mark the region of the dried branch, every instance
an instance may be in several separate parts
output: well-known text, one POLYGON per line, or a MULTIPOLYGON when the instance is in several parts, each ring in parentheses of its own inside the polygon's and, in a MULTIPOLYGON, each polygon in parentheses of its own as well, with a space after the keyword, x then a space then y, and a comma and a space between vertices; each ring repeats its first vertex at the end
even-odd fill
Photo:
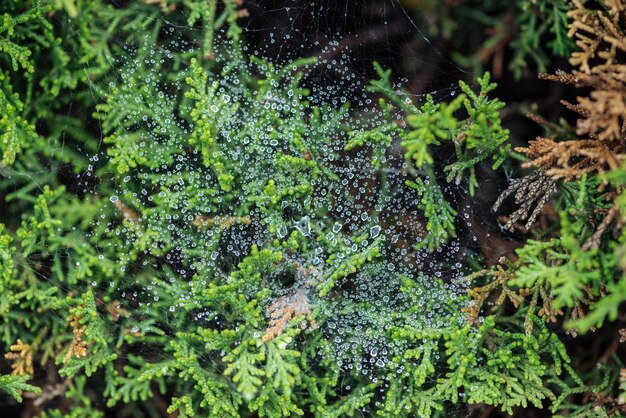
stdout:
POLYGON ((510 216, 504 228, 510 231, 514 231, 516 222, 526 220, 525 228, 529 229, 541 213, 545 205, 553 194, 557 192, 556 181, 542 171, 537 171, 529 175, 520 179, 515 179, 511 180, 509 187, 499 196, 492 209, 496 212, 507 197, 514 193, 515 204, 519 206, 510 216), (530 211, 534 204, 534 210, 530 211))

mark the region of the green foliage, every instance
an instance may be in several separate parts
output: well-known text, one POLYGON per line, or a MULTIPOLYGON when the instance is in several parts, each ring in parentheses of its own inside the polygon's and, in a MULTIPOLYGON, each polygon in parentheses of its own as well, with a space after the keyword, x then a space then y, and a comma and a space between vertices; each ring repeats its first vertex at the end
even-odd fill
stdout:
POLYGON ((41 393, 41 388, 32 385, 26 382, 31 377, 27 375, 18 376, 8 375, 0 375, 0 389, 6 392, 16 400, 16 401, 21 402, 22 400, 22 391, 36 393, 34 394, 41 393))
POLYGON ((85 391, 87 387, 88 379, 84 376, 80 376, 71 383, 69 384, 65 393, 66 398, 72 402, 72 407, 68 414, 59 409, 49 409, 41 413, 42 418, 78 418, 87 417, 102 418, 105 416, 103 411, 99 410, 97 405, 94 405, 92 400, 85 391))
MULTIPOLYGON (((6 370, 20 361, 33 367, 34 375, 0 375, 0 388, 21 403, 21 390, 38 394, 43 417, 105 416, 105 406, 121 416, 156 416, 165 412, 182 416, 235 417, 451 416, 468 405, 491 405, 509 414, 529 406, 558 410, 574 394, 609 388, 582 384, 561 342, 532 303, 511 316, 486 314, 480 321, 465 313, 471 301, 448 279, 419 268, 412 258, 430 262, 457 232, 457 208, 446 183, 454 183, 472 196, 478 190, 477 165, 498 169, 510 152, 499 114, 504 103, 489 97, 495 87, 487 73, 478 79, 477 91, 460 81, 461 94, 446 102, 429 97, 419 107, 392 85, 391 72, 375 64, 380 77, 367 90, 382 96, 378 124, 355 120, 349 103, 333 105, 313 96, 302 80, 315 59, 300 58, 281 66, 251 55, 237 21, 244 14, 237 1, 138 1, 125 4, 63 0, 48 3, 10 1, 1 3, 0 50, 0 128, 2 212, 0 216, 0 330, 6 370), (394 229, 393 204, 409 193, 417 195, 416 216, 404 226, 417 227, 425 217, 426 235, 402 248, 394 229), (387 181, 395 142, 403 147, 400 181, 387 181), (50 393, 66 399, 61 403, 49 400, 50 393), (449 151, 445 166, 439 157, 449 151)), ((511 286, 548 289, 556 308, 571 308, 591 294, 594 300, 588 315, 572 324, 581 331, 614 319, 625 292, 618 273, 622 258, 609 255, 619 247, 606 242, 591 250, 582 248, 595 231, 579 219, 608 207, 591 192, 599 183, 585 180, 580 187, 567 189, 559 236, 523 246, 511 286)), ((564 52, 562 3, 538 2, 530 8, 555 15, 527 26, 553 24, 555 51, 564 52)))
MULTIPOLYGON (((2 151, 2 159, 1 164, 5 166, 12 164, 19 153, 37 139, 34 127, 23 117, 24 103, 20 100, 19 93, 14 91, 10 79, 9 71, 0 70, 0 112, 2 116, 0 120, 0 151, 2 151)), ((0 62, 10 62, 10 67, 15 72, 22 70, 32 74, 35 68, 31 59, 32 50, 25 46, 21 45, 24 41, 24 35, 32 33, 28 30, 24 30, 22 26, 31 27, 39 25, 49 30, 51 26, 48 21, 43 18, 43 14, 51 9, 43 6, 37 1, 32 7, 15 16, 5 13, 0 28, 0 62)))
POLYGON ((434 159, 430 154, 428 148, 431 145, 441 145, 441 141, 449 140, 452 136, 458 127, 458 121, 453 115, 460 107, 464 97, 460 96, 450 103, 443 103, 435 104, 431 95, 426 97, 426 103, 420 107, 420 113, 407 115, 407 121, 411 130, 403 136, 403 140, 402 144, 406 149, 405 157, 413 160, 417 168, 422 168, 425 164, 430 165, 434 164, 434 159))
POLYGON ((448 141, 454 143, 457 161, 444 168, 448 182, 455 180, 457 184, 461 182, 465 170, 469 171, 468 183, 470 195, 475 193, 477 183, 474 167, 487 158, 493 158, 493 169, 499 167, 506 157, 510 146, 504 144, 508 138, 508 130, 502 129, 498 112, 505 104, 497 99, 489 99, 486 95, 496 87, 495 83, 490 83, 490 75, 487 73, 477 81, 481 89, 477 95, 467 84, 460 81, 459 85, 464 94, 460 95, 449 103, 434 104, 432 97, 428 96, 425 103, 416 114, 411 114, 406 117, 410 130, 404 135, 402 145, 406 147, 405 158, 415 160, 416 167, 432 166, 434 160, 427 150, 430 145, 441 145, 441 141, 448 141), (459 121, 455 115, 462 104, 469 118, 459 121))
POLYGON ((568 34, 568 26, 570 19, 566 13, 571 10, 567 0, 517 0, 513 1, 499 0, 490 0, 481 2, 470 1, 462 3, 455 8, 437 6, 439 22, 436 28, 445 37, 458 44, 456 49, 461 51, 466 50, 465 54, 455 52, 455 60, 461 65, 474 68, 479 74, 483 68, 490 60, 499 78, 503 71, 511 71, 516 79, 520 78, 525 70, 531 69, 535 72, 546 72, 554 57, 567 57, 575 47, 573 40, 568 34), (512 54, 505 69, 503 60, 505 51, 512 54), (471 36, 478 33, 487 33, 485 37, 471 36))
POLYGON ((438 187, 434 187, 419 178, 414 182, 407 181, 407 185, 416 190, 420 197, 421 201, 418 207, 423 211, 427 221, 426 228, 428 232, 425 238, 415 246, 421 248, 425 247, 432 251, 444 244, 446 239, 451 236, 455 236, 454 218, 458 214, 445 199, 441 191, 438 187))
POLYGON ((460 132, 456 132, 455 144, 456 154, 458 161, 444 168, 448 175, 447 180, 456 179, 458 184, 465 169, 470 171, 468 183, 470 195, 474 195, 476 189, 478 185, 474 168, 480 162, 491 157, 493 160, 492 169, 497 169, 508 155, 510 145, 503 145, 508 139, 509 131, 502 128, 498 111, 505 106, 499 99, 488 99, 487 94, 496 88, 496 83, 490 83, 490 76, 488 72, 483 77, 478 79, 480 90, 479 94, 474 93, 467 84, 460 82, 461 89, 467 97, 463 99, 463 104, 469 116, 468 124, 461 127, 460 132))
POLYGON ((526 57, 531 58, 537 68, 537 72, 545 72, 550 61, 546 52, 541 47, 543 37, 550 39, 546 42, 547 50, 556 56, 565 57, 573 50, 573 42, 567 31, 569 20, 567 13, 570 9, 566 1, 543 1, 534 2, 522 1, 517 5, 522 9, 518 19, 521 38, 512 44, 512 48, 517 51, 510 64, 516 73, 519 74, 519 70, 528 66, 526 57))
MULTIPOLYGON (((363 130, 359 130, 351 132, 350 137, 344 148, 346 152, 367 145, 373 146, 372 166, 377 169, 381 168, 385 160, 385 152, 391 144, 394 136, 397 132, 397 127, 392 124, 380 124, 373 129, 363 130)), ((393 108, 382 99, 378 102, 385 119, 392 120, 393 108)))
MULTIPOLYGON (((393 336, 413 339, 421 343, 415 348, 406 352, 403 359, 411 364, 404 378, 393 383, 384 411, 392 417, 404 411, 411 411, 416 414, 431 415, 433 411, 441 410, 441 402, 447 400, 458 402, 461 395, 464 402, 472 404, 491 404, 511 414, 516 407, 532 404, 541 408, 545 399, 556 401, 556 393, 544 383, 551 379, 558 379, 562 372, 563 365, 569 364, 570 360, 561 342, 548 330, 543 321, 534 316, 533 320, 537 326, 532 333, 526 333, 522 322, 496 323, 495 317, 487 317, 478 328, 454 321, 444 330, 428 329, 418 329, 409 325, 395 324, 390 330, 393 336), (433 379, 432 374, 441 362, 445 362, 448 372, 433 379)), ((414 285, 405 280, 405 289, 414 285)))
POLYGON ((553 321, 564 312, 568 312, 571 318, 565 324, 566 328, 583 333, 601 326, 607 320, 612 321, 617 318, 619 304, 626 298, 621 278, 622 274, 617 249, 621 242, 609 240, 601 242, 601 237, 593 226, 598 213, 602 213, 610 210, 598 189, 600 184, 597 178, 582 177, 578 182, 564 185, 561 198, 560 224, 553 236, 538 240, 528 240, 524 246, 516 251, 519 258, 516 263, 509 266, 510 279, 506 278, 506 286, 517 289, 518 293, 507 293, 516 306, 522 302, 525 296, 532 295, 529 307, 540 315, 545 315, 553 321), (581 309, 586 305, 590 306, 587 313, 581 309))
POLYGON ((529 335, 524 332, 509 330, 504 331, 494 326, 493 319, 490 318, 481 325, 477 336, 467 334, 467 330, 460 330, 456 333, 447 337, 446 352, 449 356, 448 364, 455 370, 447 375, 448 380, 441 384, 443 390, 454 398, 462 384, 465 389, 465 395, 468 402, 493 404, 512 414, 515 407, 532 404, 536 407, 542 407, 542 401, 547 398, 555 399, 553 392, 543 385, 548 377, 554 377, 561 374, 561 363, 570 361, 559 340, 544 327, 534 335, 529 335), (493 333, 493 339, 499 342, 494 349, 480 348, 480 355, 484 356, 484 360, 480 361, 472 347, 487 333, 493 333), (546 367, 545 359, 541 358, 545 355, 549 356, 550 361, 555 368, 546 367), (517 369, 512 363, 524 363, 524 367, 517 369), (477 364, 485 364, 479 369, 475 368, 477 364))
MULTIPOLYGON (((459 84, 462 93, 448 103, 444 102, 435 103, 432 96, 428 95, 424 104, 418 107, 399 98, 391 87, 390 74, 376 64, 380 80, 372 82, 370 91, 384 94, 406 114, 406 129, 401 129, 391 119, 371 130, 354 134, 345 149, 362 146, 369 140, 376 149, 385 144, 390 144, 394 135, 401 138, 405 159, 415 167, 408 169, 418 175, 424 175, 425 179, 418 178, 414 181, 407 181, 407 185, 416 190, 420 198, 419 206, 427 220, 426 236, 417 244, 417 248, 426 248, 431 252, 456 235, 454 221, 457 212, 446 199, 444 191, 438 180, 440 176, 434 164, 433 149, 442 148, 447 142, 454 145, 456 161, 442 168, 448 182, 461 183, 465 178, 471 197, 475 194, 478 184, 474 167, 490 157, 493 161, 491 169, 496 169, 503 163, 511 147, 507 143, 509 132, 501 126, 499 111, 504 105, 499 99, 488 99, 487 94, 496 88, 495 83, 490 83, 489 72, 477 80, 480 89, 477 94, 462 80, 459 84), (461 118, 461 107, 466 111, 465 119, 461 118)), ((390 114, 390 105, 381 100, 381 107, 388 118, 390 114)), ((381 152, 375 151, 374 165, 379 163, 381 152)))
POLYGON ((604 283, 609 281, 615 266, 613 258, 603 258, 596 248, 584 252, 580 241, 581 223, 570 224, 565 214, 561 214, 561 232, 559 237, 546 242, 530 241, 522 248, 517 251, 522 265, 516 272, 516 277, 511 284, 523 287, 546 286, 550 289, 555 308, 572 307, 586 297, 585 293, 597 294, 604 283))
MULTIPOLYGON (((600 235, 596 230, 587 240, 592 244, 588 250, 577 256, 582 258, 586 254, 595 255, 593 262, 598 266, 596 271, 586 271, 580 281, 584 280, 586 284, 585 289, 587 298, 594 300, 590 305, 589 312, 584 316, 568 321, 567 325, 572 328, 579 329, 583 332, 596 327, 600 327, 607 321, 615 321, 618 316, 620 306, 626 299, 626 289, 623 278, 625 265, 623 249, 626 237, 623 227, 615 239, 606 233, 600 235)), ((618 194, 612 207, 607 208, 605 202, 597 202, 600 198, 593 196, 589 198, 583 186, 587 182, 586 178, 582 178, 580 190, 577 195, 577 205, 573 205, 575 214, 580 214, 579 222, 584 223, 584 212, 581 210, 584 202, 589 200, 595 203, 591 209, 600 206, 606 211, 615 211, 620 222, 623 222, 626 211, 626 201, 624 191, 618 194)), ((626 181, 624 167, 620 167, 601 177, 611 182, 617 190, 622 190, 626 181)), ((604 224, 612 219, 606 218, 601 222, 604 224)), ((600 233, 605 232, 600 229, 600 233)))

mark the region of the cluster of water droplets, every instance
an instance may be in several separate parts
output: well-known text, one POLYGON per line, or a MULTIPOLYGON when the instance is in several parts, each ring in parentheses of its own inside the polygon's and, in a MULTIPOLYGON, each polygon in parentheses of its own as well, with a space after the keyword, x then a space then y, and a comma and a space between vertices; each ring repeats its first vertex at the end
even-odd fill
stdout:
MULTIPOLYGON (((177 59, 172 51, 145 46, 149 54, 137 61, 130 52, 119 64, 119 78, 104 95, 115 95, 124 114, 110 129, 124 128, 116 143, 134 145, 118 155, 94 156, 94 166, 103 158, 115 166, 131 152, 137 164, 121 174, 112 172, 117 184, 98 222, 105 223, 106 232, 123 238, 124 252, 139 249, 146 255, 139 263, 165 273, 146 288, 120 292, 120 297, 138 301, 140 309, 160 309, 165 315, 178 311, 178 305, 162 306, 162 285, 190 281, 201 264, 203 271, 222 272, 224 280, 250 252, 252 247, 266 248, 272 240, 287 240, 295 231, 309 243, 306 250, 286 255, 284 265, 311 267, 314 273, 304 274, 297 269, 281 268, 263 278, 262 285, 271 288, 272 302, 303 285, 317 316, 320 331, 329 343, 330 352, 320 353, 347 373, 356 372, 375 381, 389 375, 390 370, 400 375, 407 373, 407 365, 392 361, 410 347, 405 341, 389 339, 388 328, 399 323, 425 329, 447 326, 459 309, 450 309, 449 298, 456 299, 463 291, 459 261, 465 255, 458 240, 441 247, 433 254, 413 247, 427 233, 417 194, 404 184, 411 177, 397 139, 382 153, 382 168, 372 164, 372 149, 367 146, 348 152, 343 150, 351 131, 370 129, 387 121, 365 89, 365 83, 349 72, 339 85, 320 84, 313 77, 307 87, 314 90, 307 100, 299 86, 269 79, 271 87, 263 97, 250 96, 236 72, 211 74, 207 84, 216 86, 212 93, 214 100, 208 109, 212 129, 218 141, 207 157, 199 147, 189 147, 189 137, 196 127, 187 116, 193 111, 193 103, 180 97, 190 88, 182 80, 164 80, 157 68, 177 59), (280 212, 267 210, 276 202, 263 201, 263 190, 282 174, 269 162, 294 151, 288 144, 296 131, 316 155, 295 155, 307 161, 315 159, 326 172, 306 178, 307 172, 283 173, 282 181, 296 187, 308 185, 315 189, 305 198, 287 194, 279 198, 280 212), (332 254, 340 263, 378 243, 381 254, 355 273, 341 277, 326 297, 318 297, 316 286, 322 280, 332 254), (215 167, 204 163, 207 158, 232 162, 240 189, 225 192, 216 178, 215 167), (292 117, 307 115, 300 130, 267 122, 269 113, 292 117), (140 95, 124 96, 124 86, 139 86, 140 95), (403 279, 418 283, 411 291, 401 290, 403 279), (326 109, 318 116, 311 112, 313 104, 326 109), (350 101, 355 108, 341 107, 350 101), (317 117, 321 120, 313 125, 310 120, 317 117), (275 219, 269 213, 280 213, 275 219)), ((311 64, 293 71, 318 72, 325 66, 336 74, 347 54, 331 54, 329 62, 311 64)), ((249 65, 248 74, 257 75, 279 70, 268 63, 249 65)), ((218 318, 210 311, 198 311, 193 318, 200 323, 214 323, 218 318)), ((120 273, 125 274, 136 261, 121 254, 120 273)), ((169 300, 184 300, 190 296, 182 292, 169 300)), ((250 296, 259 289, 249 289, 250 296)))

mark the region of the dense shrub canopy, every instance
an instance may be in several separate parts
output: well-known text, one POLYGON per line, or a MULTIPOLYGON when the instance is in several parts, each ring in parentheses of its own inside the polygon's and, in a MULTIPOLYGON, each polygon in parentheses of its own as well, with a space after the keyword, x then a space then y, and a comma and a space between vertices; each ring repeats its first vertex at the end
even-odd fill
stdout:
POLYGON ((0 4, 0 242, 0 407, 15 415, 52 417, 139 416, 279 417, 536 415, 616 416, 626 412, 621 342, 626 339, 622 303, 626 298, 622 222, 625 208, 622 160, 626 142, 625 33, 626 4, 618 0, 584 1, 392 2, 377 0, 305 3, 199 0, 114 2, 10 0, 0 4), (530 123, 517 116, 531 108, 530 123), (521 90, 540 85, 537 96, 521 90))

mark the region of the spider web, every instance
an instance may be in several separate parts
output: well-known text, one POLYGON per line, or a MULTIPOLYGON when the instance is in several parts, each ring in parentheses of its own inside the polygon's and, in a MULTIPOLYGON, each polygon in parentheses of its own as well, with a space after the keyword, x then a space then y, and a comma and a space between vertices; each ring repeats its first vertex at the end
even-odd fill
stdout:
MULTIPOLYGON (((418 209, 419 197, 403 185, 409 176, 398 140, 386 152, 385 180, 394 192, 382 199, 380 172, 372 165, 370 150, 363 149, 348 153, 343 151, 346 137, 339 135, 327 126, 332 139, 326 163, 335 173, 352 200, 338 203, 328 196, 346 197, 329 184, 319 184, 325 195, 316 195, 312 207, 330 205, 334 236, 328 239, 343 241, 355 252, 364 251, 378 239, 385 243, 380 262, 357 273, 342 278, 334 284, 336 295, 325 301, 308 288, 304 299, 316 309, 319 331, 330 343, 330 351, 319 355, 320 364, 329 360, 336 363, 346 378, 341 395, 351 392, 348 376, 356 371, 374 382, 389 379, 388 370, 396 370, 399 377, 413 365, 396 363, 392 358, 402 354, 409 347, 389 345, 385 337, 385 327, 395 319, 396 312, 410 309, 415 301, 399 291, 406 276, 432 291, 419 295, 425 306, 409 319, 436 327, 458 315, 457 311, 448 311, 437 302, 464 293, 462 260, 476 251, 471 232, 442 246, 433 253, 414 250, 413 245, 428 232, 418 209), (370 235, 360 242, 355 236, 370 235)), ((241 7, 247 11, 239 20, 247 54, 263 58, 280 70, 299 58, 316 57, 316 62, 302 66, 302 85, 311 90, 311 104, 337 109, 348 102, 352 106, 341 114, 342 120, 368 129, 385 122, 374 95, 366 90, 370 81, 377 78, 374 61, 391 70, 395 81, 393 93, 420 104, 428 94, 437 101, 447 100, 458 92, 456 81, 468 75, 448 59, 438 42, 430 39, 426 18, 395 0, 372 0, 292 1, 247 1, 241 7)), ((143 266, 152 264, 154 270, 169 266, 163 278, 144 288, 125 283, 116 294, 119 299, 133 302, 140 311, 157 310, 165 322, 182 307, 176 304, 165 306, 160 302, 163 283, 189 280, 194 273, 194 257, 225 271, 233 271, 254 245, 262 246, 271 233, 250 230, 246 223, 223 231, 229 244, 222 248, 208 232, 199 243, 211 249, 205 254, 197 254, 198 234, 180 227, 180 221, 168 219, 169 214, 163 213, 143 221, 166 236, 174 236, 177 250, 155 257, 151 248, 147 248, 143 266), (171 228, 179 229, 174 235, 170 235, 171 228)), ((185 173, 199 180, 211 171, 197 164, 197 155, 178 160, 175 171, 167 157, 157 153, 148 155, 163 164, 149 169, 132 169, 122 175, 112 169, 103 127, 100 152, 91 156, 91 167, 77 178, 83 193, 98 195, 108 192, 110 205, 104 208, 93 229, 105 228, 109 233, 125 236, 127 247, 138 245, 140 238, 118 219, 137 216, 128 200, 129 193, 146 205, 158 198, 155 187, 174 191, 178 185, 170 179, 185 173), (99 189, 101 179, 115 177, 113 192, 99 189)), ((202 30, 198 25, 184 26, 164 13, 160 18, 169 40, 159 45, 124 45, 124 52, 114 57, 110 89, 104 90, 94 82, 91 89, 94 106, 104 103, 114 91, 130 81, 145 63, 136 61, 140 48, 153 50, 157 61, 177 52, 189 66, 188 56, 202 46, 202 30)), ((312 249, 303 254, 293 254, 286 263, 297 271, 277 271, 268 281, 272 294, 268 306, 293 293, 293 289, 314 278, 317 271, 324 270, 324 248, 311 239, 312 249), (298 271, 298 266, 310 266, 311 270, 298 271)), ((176 109, 183 82, 164 80, 158 71, 134 82, 153 87, 163 93, 156 107, 176 109)), ((304 236, 315 236, 315 224, 325 222, 313 214, 305 215, 297 207, 289 222, 280 225, 274 238, 283 238, 297 229, 304 236)), ((459 222, 466 224, 473 216, 462 185, 451 185, 445 192, 459 209, 459 222)), ((185 222, 193 223, 207 208, 185 201, 170 201, 169 205, 190 210, 185 222)), ((194 319, 200 326, 217 321, 210 312, 198 312, 194 319)), ((127 275, 136 261, 122 258, 116 261, 121 275, 127 275)), ((215 37, 216 51, 229 49, 227 36, 218 32, 215 37)), ((172 121, 164 124, 176 132, 189 128, 172 121)), ((237 93, 236 79, 224 80, 237 93)), ((141 143, 149 143, 159 138, 146 136, 141 143)), ((365 417, 370 411, 366 406, 362 412, 365 417)), ((215 359, 203 358, 207 365, 215 359)), ((111 337, 120 330, 110 329, 111 337)), ((131 7, 113 2, 116 7, 131 7)))

